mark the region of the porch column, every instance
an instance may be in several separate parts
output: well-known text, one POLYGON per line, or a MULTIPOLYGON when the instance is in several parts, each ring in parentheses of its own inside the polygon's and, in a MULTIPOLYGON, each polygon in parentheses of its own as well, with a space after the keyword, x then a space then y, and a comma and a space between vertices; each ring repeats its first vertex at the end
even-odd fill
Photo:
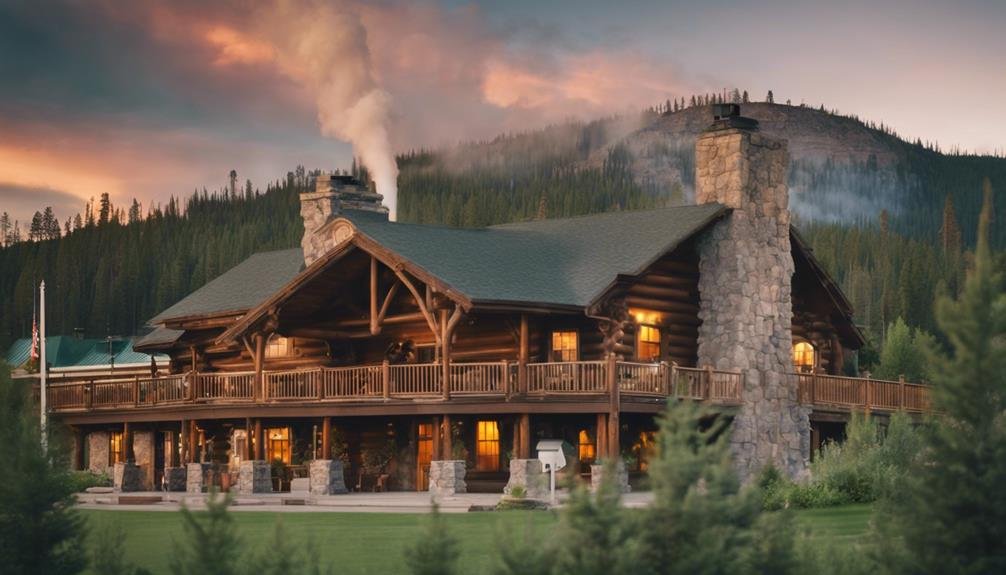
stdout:
POLYGON ((451 334, 448 328, 448 311, 443 308, 440 312, 441 344, 442 348, 441 358, 442 362, 442 387, 444 400, 450 400, 450 382, 451 334))
POLYGON ((190 460, 188 450, 188 421, 182 418, 180 425, 179 439, 180 461, 187 464, 190 460))
POLYGON ((323 420, 322 430, 321 453, 320 459, 327 460, 332 459, 331 452, 331 417, 324 417, 323 420))
POLYGON ((189 442, 188 449, 189 460, 188 463, 198 463, 200 458, 199 455, 198 436, 198 432, 196 420, 193 419, 189 420, 188 437, 189 442))
POLYGON ((178 438, 174 431, 164 431, 167 437, 169 447, 167 455, 167 463, 166 467, 178 467, 179 463, 178 444, 178 438))
POLYGON ((518 426, 519 434, 519 443, 517 446, 518 459, 528 459, 531 457, 530 432, 530 417, 528 413, 524 413, 519 416, 518 426))
POLYGON ((135 455, 133 451, 133 434, 129 422, 123 422, 123 460, 130 463, 135 462, 135 455))
POLYGON ((521 314, 520 319, 519 345, 518 366, 518 394, 522 396, 526 395, 528 387, 527 376, 527 365, 529 361, 529 328, 527 314, 521 314))
POLYGON ((432 452, 431 461, 442 460, 442 426, 438 417, 434 417, 432 423, 432 452))
POLYGON ((255 373, 254 378, 254 388, 253 392, 257 401, 262 401, 266 398, 264 376, 263 377, 264 367, 265 336, 261 333, 254 335, 255 347, 255 354, 253 358, 254 369, 255 373))
POLYGON ((442 455, 444 460, 453 460, 453 453, 451 421, 450 416, 445 414, 442 419, 443 423, 443 427, 442 431, 443 435, 443 449, 442 455))
POLYGON ((254 431, 251 418, 246 417, 245 424, 245 430, 246 438, 243 452, 241 454, 242 460, 252 460, 253 450, 252 444, 254 431))
POLYGON ((607 359, 606 368, 607 383, 610 395, 609 400, 608 427, 608 457, 614 459, 619 456, 620 436, 619 438, 620 426, 619 416, 620 406, 620 400, 616 369, 616 354, 609 354, 607 359))
POLYGON ((599 460, 607 457, 609 449, 608 446, 608 429, 607 413, 598 413, 597 416, 595 437, 597 445, 596 446, 597 459, 599 460))
POLYGON ((264 455, 263 442, 263 433, 260 419, 256 418, 254 424, 254 458, 257 462, 263 460, 264 455))

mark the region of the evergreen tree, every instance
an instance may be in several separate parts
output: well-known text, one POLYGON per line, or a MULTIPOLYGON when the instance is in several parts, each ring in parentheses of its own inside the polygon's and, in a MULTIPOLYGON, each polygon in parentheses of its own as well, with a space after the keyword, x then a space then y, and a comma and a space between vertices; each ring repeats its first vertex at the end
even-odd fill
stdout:
POLYGON ((986 186, 974 263, 958 301, 942 298, 937 305, 938 323, 950 342, 950 357, 934 357, 935 370, 934 407, 942 414, 930 424, 924 461, 903 485, 907 499, 885 506, 880 527, 887 538, 879 558, 898 573, 1006 573, 1006 463, 1006 426, 1002 425, 1006 407, 1006 298, 1002 271, 995 269, 988 238, 991 216, 991 188, 986 186), (891 552, 902 547, 903 553, 891 552))
POLYGON ((0 469, 0 564, 8 575, 58 575, 79 573, 86 566, 83 520, 74 508, 74 492, 65 455, 69 450, 50 429, 47 450, 40 446, 41 432, 34 403, 29 396, 29 387, 13 381, 6 365, 0 362, 0 460, 4 461, 0 469))
POLYGON ((103 225, 109 223, 112 213, 112 206, 108 192, 103 192, 100 196, 100 205, 98 217, 98 225, 103 225))
POLYGON ((12 227, 12 222, 9 215, 5 210, 0 216, 0 245, 5 247, 8 243, 12 227))
POLYGON ((744 90, 742 96, 742 103, 749 103, 749 95, 747 91, 748 90, 744 90))
POLYGON ((183 518, 183 526, 184 540, 175 543, 175 549, 171 563, 171 571, 176 575, 235 575, 239 573, 238 556, 240 549, 240 540, 236 533, 232 518, 228 510, 231 501, 230 496, 222 497, 215 493, 211 493, 206 502, 206 513, 198 515, 194 514, 183 505, 181 511, 183 518))
POLYGON ((459 555, 459 541, 449 533, 445 521, 435 503, 433 508, 428 518, 426 529, 418 541, 412 546, 406 549, 406 562, 410 572, 414 575, 452 575, 459 572, 457 568, 457 562, 459 555))
POLYGON ((142 211, 140 203, 134 198, 131 204, 128 215, 128 223, 133 224, 139 222, 141 218, 142 211))

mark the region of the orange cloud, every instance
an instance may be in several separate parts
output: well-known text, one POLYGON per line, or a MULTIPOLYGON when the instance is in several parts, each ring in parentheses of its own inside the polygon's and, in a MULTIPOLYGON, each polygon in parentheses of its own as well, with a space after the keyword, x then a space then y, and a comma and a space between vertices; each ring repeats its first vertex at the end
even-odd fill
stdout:
POLYGON ((214 65, 223 66, 235 64, 243 64, 247 65, 267 63, 274 60, 274 51, 272 46, 243 35, 235 29, 221 25, 213 25, 205 32, 204 39, 214 48, 219 51, 217 57, 214 61, 214 65))

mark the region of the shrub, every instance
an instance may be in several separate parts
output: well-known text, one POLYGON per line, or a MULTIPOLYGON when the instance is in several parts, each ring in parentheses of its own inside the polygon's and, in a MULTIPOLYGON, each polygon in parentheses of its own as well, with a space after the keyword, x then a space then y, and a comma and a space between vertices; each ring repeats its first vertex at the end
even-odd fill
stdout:
POLYGON ((91 487, 111 487, 113 483, 111 477, 105 473, 94 472, 93 471, 74 471, 70 473, 69 479, 70 485, 74 493, 80 493, 91 487))
POLYGON ((101 575, 148 575, 149 571, 135 566, 125 560, 123 544, 126 537, 126 531, 122 525, 107 519, 98 525, 92 532, 91 571, 101 575))
POLYGON ((175 541, 175 550, 171 565, 172 572, 177 575, 233 575, 238 573, 238 556, 241 546, 231 517, 228 511, 231 500, 229 495, 222 498, 212 491, 206 502, 206 514, 195 515, 183 505, 181 511, 183 518, 183 531, 185 536, 182 542, 175 541))
POLYGON ((456 564, 459 556, 459 541, 449 533, 445 522, 436 504, 434 504, 426 529, 418 541, 412 546, 406 549, 406 560, 410 573, 417 575, 451 575, 458 572, 456 564))

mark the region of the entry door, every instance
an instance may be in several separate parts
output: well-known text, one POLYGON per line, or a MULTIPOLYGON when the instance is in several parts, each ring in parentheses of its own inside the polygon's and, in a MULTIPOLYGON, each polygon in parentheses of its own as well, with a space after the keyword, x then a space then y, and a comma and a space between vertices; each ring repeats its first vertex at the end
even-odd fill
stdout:
POLYGON ((428 488, 428 479, 429 469, 433 454, 433 423, 421 423, 418 425, 417 458, 417 491, 426 491, 428 488))

